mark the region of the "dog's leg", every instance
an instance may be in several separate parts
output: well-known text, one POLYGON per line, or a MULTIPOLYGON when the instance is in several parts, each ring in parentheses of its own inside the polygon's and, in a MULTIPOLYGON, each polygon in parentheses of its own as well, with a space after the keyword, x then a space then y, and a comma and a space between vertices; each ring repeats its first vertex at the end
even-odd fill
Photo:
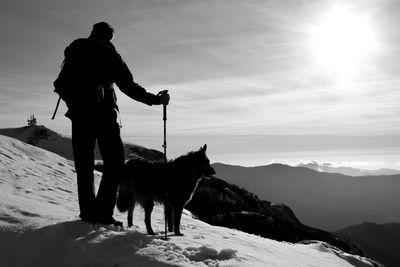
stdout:
POLYGON ((167 219, 168 225, 168 232, 173 232, 174 228, 173 222, 172 209, 171 207, 167 206, 165 206, 165 215, 167 219))
POLYGON ((152 230, 151 223, 151 214, 154 206, 154 202, 153 198, 149 198, 145 200, 145 202, 143 206, 145 211, 145 223, 147 231, 149 235, 155 235, 154 231, 152 230))
POLYGON ((183 207, 174 207, 173 214, 174 212, 174 231, 175 235, 179 236, 183 236, 183 235, 180 231, 180 223, 183 210, 183 207))
POLYGON ((131 205, 129 206, 127 219, 128 223, 128 228, 132 227, 133 225, 133 213, 135 206, 135 201, 132 201, 131 205))

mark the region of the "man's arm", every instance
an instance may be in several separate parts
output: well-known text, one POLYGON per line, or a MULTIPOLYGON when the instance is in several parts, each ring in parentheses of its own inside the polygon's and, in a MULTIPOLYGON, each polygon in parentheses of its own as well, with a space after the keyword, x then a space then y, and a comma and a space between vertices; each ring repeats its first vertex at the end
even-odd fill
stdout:
POLYGON ((155 95, 149 92, 147 92, 144 88, 134 81, 133 77, 128 67, 121 57, 114 48, 113 66, 115 82, 122 92, 128 96, 133 99, 149 105, 168 104, 169 99, 169 95, 161 94, 155 95))
POLYGON ((160 98, 153 94, 148 92, 141 86, 135 82, 131 73, 125 62, 122 61, 121 65, 117 74, 116 75, 116 83, 120 90, 131 98, 135 100, 139 101, 148 105, 158 104, 160 98))

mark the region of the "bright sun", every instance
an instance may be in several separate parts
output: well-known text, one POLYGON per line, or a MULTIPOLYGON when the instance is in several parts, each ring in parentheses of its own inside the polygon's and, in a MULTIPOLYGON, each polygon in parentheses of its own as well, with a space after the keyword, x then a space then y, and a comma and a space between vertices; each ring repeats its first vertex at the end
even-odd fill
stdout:
POLYGON ((318 67, 322 67, 330 72, 343 76, 351 75, 358 70, 374 51, 376 44, 374 33, 367 16, 362 16, 343 7, 335 7, 328 13, 323 20, 318 23, 312 28, 311 35, 311 43, 313 52, 315 56, 316 63, 318 67))

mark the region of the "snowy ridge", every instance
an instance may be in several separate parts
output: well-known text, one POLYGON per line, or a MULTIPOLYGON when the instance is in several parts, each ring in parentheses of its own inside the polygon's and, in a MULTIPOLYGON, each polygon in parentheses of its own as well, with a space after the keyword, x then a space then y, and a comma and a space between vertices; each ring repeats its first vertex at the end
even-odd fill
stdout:
MULTIPOLYGON (((0 135, 8 136, 29 144, 52 152, 65 158, 73 160, 73 156, 71 138, 64 136, 49 129, 44 126, 24 126, 26 127, 0 129, 0 135)), ((96 158, 100 158, 100 155, 98 151, 95 151, 96 158)))
MULTIPOLYGON (((369 259, 344 253, 328 244, 320 242, 311 242, 307 244, 293 244, 267 239, 226 228, 212 226, 191 217, 189 211, 184 214, 182 220, 182 232, 186 235, 182 237, 171 236, 168 241, 161 240, 164 220, 162 207, 156 207, 152 216, 154 229, 161 234, 154 237, 146 236, 142 213, 139 208, 134 212, 134 229, 119 229, 88 224, 78 221, 78 207, 75 177, 72 162, 52 153, 23 143, 8 137, 0 136, 0 192, 1 196, 0 209, 0 266, 372 266, 377 265, 369 259)), ((116 218, 125 221, 125 214, 116 213, 116 218)))
MULTIPOLYGON (((54 153, 68 159, 73 160, 72 141, 70 137, 64 136, 42 125, 36 126, 26 126, 18 128, 10 128, 0 129, 0 135, 4 135, 41 148, 54 153)), ((132 157, 142 157, 154 160, 163 160, 163 153, 159 151, 151 149, 147 149, 141 146, 134 144, 124 143, 125 156, 128 159, 132 157)), ((101 155, 97 143, 94 150, 95 159, 100 161, 101 155)))

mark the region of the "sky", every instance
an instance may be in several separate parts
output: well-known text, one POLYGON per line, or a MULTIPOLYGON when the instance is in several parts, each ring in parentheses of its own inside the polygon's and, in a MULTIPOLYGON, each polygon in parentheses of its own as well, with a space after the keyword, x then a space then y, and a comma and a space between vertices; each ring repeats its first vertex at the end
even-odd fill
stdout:
MULTIPOLYGON (((175 157, 208 143, 208 154, 211 161, 249 166, 281 162, 293 163, 313 160, 373 169, 384 167, 400 169, 400 34, 398 30, 400 2, 393 0, 367 0, 345 1, 321 0, 251 0, 247 1, 233 0, 152 0, 80 1, 48 0, 22 1, 0 0, 0 7, 0 93, 0 128, 24 126, 30 114, 35 114, 39 123, 68 136, 71 130, 70 121, 62 115, 67 109, 63 103, 55 120, 50 120, 57 98, 52 85, 59 72, 65 47, 75 39, 88 36, 94 23, 101 21, 108 21, 116 29, 113 42, 133 73, 134 80, 153 93, 167 89, 172 97, 168 110, 167 132, 168 157, 175 157)), ((150 107, 130 99, 117 90, 122 122, 122 137, 124 141, 162 150, 163 134, 162 108, 158 105, 150 107)))

